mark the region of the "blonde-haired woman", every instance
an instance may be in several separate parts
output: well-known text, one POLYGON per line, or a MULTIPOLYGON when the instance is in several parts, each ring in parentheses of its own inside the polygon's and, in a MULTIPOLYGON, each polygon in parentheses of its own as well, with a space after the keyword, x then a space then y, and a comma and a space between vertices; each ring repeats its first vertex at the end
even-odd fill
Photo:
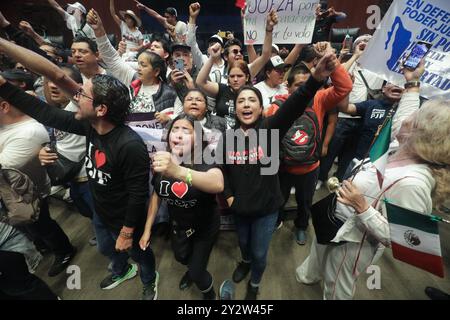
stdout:
POLYGON ((310 284, 323 280, 324 284, 323 299, 352 299, 359 274, 380 257, 384 247, 390 245, 390 235, 384 202, 373 199, 388 199, 398 206, 428 215, 440 209, 444 200, 450 196, 450 156, 450 101, 428 101, 419 108, 419 84, 418 80, 423 72, 423 64, 418 70, 404 72, 407 82, 406 89, 394 118, 393 130, 397 132, 398 150, 388 158, 388 163, 381 188, 379 186, 375 167, 370 163, 364 165, 353 181, 345 181, 339 191, 336 216, 345 222, 332 241, 341 245, 321 245, 314 239, 309 256, 296 271, 296 278, 300 283, 310 284))

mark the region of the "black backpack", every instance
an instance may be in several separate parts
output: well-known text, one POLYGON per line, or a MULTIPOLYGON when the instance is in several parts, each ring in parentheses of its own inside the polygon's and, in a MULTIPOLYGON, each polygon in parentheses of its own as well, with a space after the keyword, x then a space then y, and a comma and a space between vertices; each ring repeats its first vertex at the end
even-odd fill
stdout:
MULTIPOLYGON (((295 121, 281 141, 280 155, 283 163, 289 166, 303 165, 307 165, 315 163, 320 159, 322 142, 320 126, 316 114, 312 108, 312 103, 310 103, 301 116, 297 119, 295 121)), ((278 100, 273 103, 281 107, 283 101, 278 100)))

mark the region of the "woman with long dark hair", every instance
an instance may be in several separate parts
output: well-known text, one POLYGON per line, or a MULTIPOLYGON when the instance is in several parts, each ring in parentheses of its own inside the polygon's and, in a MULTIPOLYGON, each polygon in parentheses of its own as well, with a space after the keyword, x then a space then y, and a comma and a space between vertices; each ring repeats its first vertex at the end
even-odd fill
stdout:
POLYGON ((229 205, 235 214, 235 219, 242 259, 233 274, 233 281, 238 282, 243 280, 251 270, 251 277, 247 287, 246 299, 253 300, 257 298, 258 290, 266 265, 266 259, 272 234, 274 230, 278 216, 278 210, 283 201, 278 180, 278 149, 280 140, 286 133, 293 123, 304 111, 309 102, 328 76, 334 71, 338 64, 336 56, 330 52, 322 58, 308 81, 291 95, 275 115, 263 118, 263 99, 258 89, 246 85, 239 90, 235 101, 236 109, 236 132, 237 140, 245 140, 229 145, 229 139, 224 139, 224 154, 225 160, 224 168, 225 186, 224 195, 229 205), (275 138, 268 141, 267 137, 275 138), (272 159, 277 163, 270 163, 272 159))
POLYGON ((202 293, 204 299, 215 299, 215 292, 213 286, 213 278, 207 270, 208 260, 219 229, 220 222, 218 213, 215 209, 215 195, 223 191, 224 182, 221 170, 215 165, 205 164, 202 160, 202 154, 205 147, 202 140, 202 130, 194 131, 196 118, 182 113, 173 120, 168 129, 167 138, 168 148, 166 152, 157 152, 153 159, 152 164, 155 174, 153 178, 154 191, 151 197, 145 229, 140 241, 141 248, 145 250, 149 244, 152 226, 161 201, 166 201, 173 227, 172 242, 172 247, 177 261, 187 266, 188 269, 180 281, 180 290, 188 288, 193 281, 202 293))

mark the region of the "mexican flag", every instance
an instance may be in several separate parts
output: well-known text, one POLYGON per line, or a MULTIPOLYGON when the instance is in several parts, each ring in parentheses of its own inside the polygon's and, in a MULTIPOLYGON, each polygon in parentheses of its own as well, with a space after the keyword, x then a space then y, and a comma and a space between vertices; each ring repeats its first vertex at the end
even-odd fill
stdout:
POLYGON ((412 265, 432 273, 440 277, 444 278, 444 269, 439 237, 438 222, 434 220, 429 216, 397 206, 387 202, 386 205, 388 219, 390 227, 391 239, 391 245, 394 258, 412 265))
POLYGON ((390 143, 391 133, 392 117, 388 117, 384 125, 372 146, 369 153, 369 157, 371 161, 377 169, 377 176, 380 188, 381 188, 383 181, 384 174, 387 162, 389 145, 390 143))

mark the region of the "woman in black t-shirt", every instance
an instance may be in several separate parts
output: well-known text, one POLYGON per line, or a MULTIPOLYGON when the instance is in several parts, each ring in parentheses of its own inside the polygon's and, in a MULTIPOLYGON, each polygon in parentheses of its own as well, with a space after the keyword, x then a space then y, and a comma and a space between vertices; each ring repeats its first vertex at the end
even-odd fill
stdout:
POLYGON ((210 58, 204 65, 197 76, 196 83, 202 91, 206 93, 209 96, 216 99, 215 111, 216 115, 226 119, 228 128, 235 128, 235 107, 234 102, 236 98, 236 93, 245 85, 250 83, 250 71, 246 62, 242 60, 233 61, 229 64, 228 71, 228 84, 226 85, 209 81, 208 79, 212 64, 213 59, 221 54, 220 50, 221 48, 219 44, 210 47, 210 58))
POLYGON ((205 299, 215 299, 215 294, 212 277, 206 269, 211 251, 219 229, 219 216, 215 208, 215 194, 223 192, 224 180, 221 170, 214 165, 204 164, 202 154, 204 147, 202 142, 203 130, 194 131, 194 119, 191 115, 181 114, 173 120, 168 130, 168 152, 160 151, 155 154, 152 164, 155 174, 153 179, 154 191, 151 198, 145 229, 140 241, 140 247, 144 250, 149 246, 151 230, 161 199, 167 202, 170 216, 173 224, 172 247, 176 260, 187 266, 188 270, 182 278, 180 284, 180 290, 188 288, 193 281, 201 291, 205 299))

